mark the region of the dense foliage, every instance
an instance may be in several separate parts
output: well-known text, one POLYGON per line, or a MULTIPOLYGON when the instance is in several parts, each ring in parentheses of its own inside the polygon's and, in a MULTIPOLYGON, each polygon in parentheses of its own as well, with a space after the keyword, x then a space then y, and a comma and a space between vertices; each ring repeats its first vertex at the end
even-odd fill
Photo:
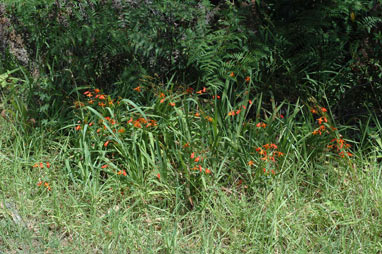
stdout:
POLYGON ((129 95, 131 88, 136 87, 144 75, 154 77, 163 82, 171 79, 175 82, 190 85, 194 87, 205 86, 220 90, 224 85, 226 76, 231 72, 238 73, 237 78, 244 80, 249 75, 256 86, 253 93, 263 92, 267 97, 273 94, 278 101, 286 99, 293 102, 300 98, 314 97, 322 103, 331 105, 337 116, 349 120, 349 116, 364 114, 368 106, 381 114, 381 42, 382 7, 379 1, 352 0, 340 1, 238 1, 234 4, 229 1, 222 1, 212 4, 208 1, 168 1, 157 1, 10 1, 5 15, 10 19, 13 29, 22 36, 29 56, 29 69, 38 68, 39 80, 32 89, 40 98, 40 109, 47 112, 60 110, 59 106, 79 87, 91 84, 117 94, 129 95))

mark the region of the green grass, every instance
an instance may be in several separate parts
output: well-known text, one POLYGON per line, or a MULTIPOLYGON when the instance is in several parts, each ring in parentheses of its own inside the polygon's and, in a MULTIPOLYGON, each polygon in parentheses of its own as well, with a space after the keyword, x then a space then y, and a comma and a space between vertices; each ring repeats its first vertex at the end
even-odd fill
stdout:
MULTIPOLYGON (((381 130, 377 120, 362 127, 363 144, 354 142, 351 151, 354 156, 338 156, 338 152, 330 152, 327 146, 333 138, 340 138, 340 133, 346 131, 346 127, 337 125, 338 130, 320 135, 311 134, 319 126, 316 120, 319 116, 310 114, 308 106, 283 104, 263 106, 261 96, 232 98, 229 92, 223 90, 221 100, 212 100, 203 95, 166 92, 165 102, 161 103, 156 91, 143 91, 151 101, 143 103, 138 96, 135 101, 121 100, 118 106, 101 107, 86 103, 88 99, 83 94, 78 97, 85 105, 77 109, 72 122, 58 129, 44 130, 42 123, 28 124, 28 117, 13 104, 8 110, 8 116, 1 118, 0 223, 0 251, 4 253, 377 253, 382 252, 382 225, 379 220, 382 210, 381 164, 377 162, 381 153, 378 142, 381 130), (263 161, 256 148, 275 142, 283 156, 263 161), (139 117, 155 120, 157 126, 133 127, 139 117), (228 113, 244 105, 248 111, 232 117, 228 113), (205 158, 200 162, 194 161, 197 156, 205 158), (266 127, 255 127, 259 123, 266 123, 266 127), (281 107, 285 113, 285 118, 280 117, 281 107), (43 186, 48 181, 51 191, 43 186), (175 102, 177 106, 171 107, 168 102, 175 102), (126 176, 117 172, 126 171, 126 176), (207 167, 212 174, 205 173, 207 167), (38 167, 41 161, 45 167, 38 167)), ((327 117, 326 129, 334 123, 330 115, 320 112, 327 117)))

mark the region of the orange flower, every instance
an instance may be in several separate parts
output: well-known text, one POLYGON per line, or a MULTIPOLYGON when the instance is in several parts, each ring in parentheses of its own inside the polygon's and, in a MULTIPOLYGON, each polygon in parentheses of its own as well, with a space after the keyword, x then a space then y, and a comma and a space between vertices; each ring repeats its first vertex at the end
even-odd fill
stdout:
POLYGON ((48 168, 50 168, 50 163, 48 161, 46 164, 47 169, 48 168))
POLYGON ((44 168, 44 166, 42 162, 40 162, 39 165, 40 168, 44 168))
POLYGON ((236 111, 236 115, 239 115, 241 111, 240 109, 236 111))
POLYGON ((106 164, 104 165, 102 165, 101 168, 104 169, 108 167, 108 165, 106 164))
POLYGON ((86 91, 82 94, 86 95, 92 92, 89 91, 86 91))
POLYGON ((89 126, 90 127, 95 123, 92 122, 88 124, 89 126))
POLYGON ((33 168, 39 167, 38 166, 38 164, 36 162, 33 166, 33 168))
POLYGON ((228 114, 228 116, 234 116, 235 115, 235 111, 230 111, 228 114))
POLYGON ((41 186, 43 182, 41 181, 40 180, 37 184, 37 186, 41 186))
POLYGON ((324 122, 327 123, 327 119, 325 117, 321 117, 317 119, 318 124, 321 125, 323 121, 324 122))
POLYGON ((169 105, 173 107, 176 105, 174 102, 170 102, 169 105))
POLYGON ((250 77, 248 75, 245 79, 245 80, 248 84, 250 81, 250 77))
POLYGON ((139 123, 146 124, 147 122, 147 120, 145 118, 141 117, 142 118, 138 118, 137 121, 141 122, 139 123))
POLYGON ((197 159, 196 157, 194 161, 196 162, 199 162, 200 158, 200 156, 197 157, 197 159))
POLYGON ((141 123, 137 120, 135 122, 134 120, 134 125, 133 123, 134 127, 138 128, 142 128, 142 127, 141 123))
POLYGON ((206 87, 203 87, 203 89, 196 92, 197 94, 201 94, 206 92, 206 87))
POLYGON ((157 175, 158 180, 160 180, 161 175, 160 174, 159 172, 157 175))
POLYGON ((93 104, 94 102, 94 100, 89 100, 88 102, 89 104, 93 104))
POLYGON ((250 103, 248 104, 252 104, 252 100, 247 101, 250 103))
POLYGON ((133 89, 134 90, 138 92, 141 92, 141 87, 139 86, 133 89))
POLYGON ((325 113, 326 111, 327 113, 327 109, 323 107, 322 106, 321 111, 325 113))
POLYGON ((193 152, 190 157, 192 160, 195 156, 195 153, 193 152))
POLYGON ((129 124, 134 120, 131 118, 126 122, 129 124))
POLYGON ((205 168, 205 173, 207 174, 211 174, 211 171, 207 168, 206 170, 205 168))
POLYGON ((160 103, 163 103, 165 100, 165 98, 164 98, 160 100, 160 103))
POLYGON ((100 91, 100 89, 94 89, 94 91, 97 95, 100 91))
POLYGON ((255 164, 254 161, 250 160, 248 163, 249 166, 251 166, 255 164))
POLYGON ((200 117, 200 113, 198 112, 196 112, 195 115, 195 117, 200 117))
POLYGON ((159 97, 161 98, 165 98, 165 94, 164 93, 160 93, 159 97))
POLYGON ((150 120, 150 123, 147 124, 146 127, 155 126, 157 126, 157 122, 154 120, 150 120))
POLYGON ((266 128, 267 125, 265 123, 259 122, 260 123, 256 124, 256 127, 261 128, 266 128))
POLYGON ((106 99, 105 95, 98 95, 95 97, 101 100, 105 100, 106 99))
POLYGON ((313 108, 311 108, 310 111, 312 114, 317 114, 318 113, 317 110, 316 110, 313 108))
POLYGON ((48 190, 49 192, 51 189, 51 188, 48 182, 45 182, 44 185, 48 190))
POLYGON ((125 128, 121 127, 123 128, 121 128, 117 131, 120 133, 124 133, 125 132, 125 128))
POLYGON ((267 150, 271 147, 269 144, 265 144, 265 145, 262 146, 267 150))
POLYGON ((262 155, 266 156, 267 154, 267 152, 266 151, 261 149, 258 153, 261 155, 262 155))
POLYGON ((120 170, 120 172, 119 170, 117 174, 120 175, 127 176, 127 174, 125 170, 120 170))
POLYGON ((98 105, 102 107, 105 107, 107 105, 104 103, 99 102, 98 105))
POLYGON ((205 119, 210 122, 214 121, 213 120, 213 118, 209 116, 206 116, 205 119))
POLYGON ((79 126, 78 124, 75 129, 76 129, 76 131, 80 130, 81 128, 80 124, 79 126))
POLYGON ((191 145, 189 143, 185 143, 183 146, 183 148, 187 148, 191 145))
POLYGON ((234 72, 231 72, 229 76, 232 77, 236 76, 235 75, 234 72))
MULTIPOLYGON (((216 97, 218 99, 222 98, 218 95, 216 97)), ((215 99, 215 95, 214 97, 213 95, 213 99, 215 99)))
POLYGON ((107 140, 104 144, 104 147, 107 147, 110 141, 111 140, 107 140))

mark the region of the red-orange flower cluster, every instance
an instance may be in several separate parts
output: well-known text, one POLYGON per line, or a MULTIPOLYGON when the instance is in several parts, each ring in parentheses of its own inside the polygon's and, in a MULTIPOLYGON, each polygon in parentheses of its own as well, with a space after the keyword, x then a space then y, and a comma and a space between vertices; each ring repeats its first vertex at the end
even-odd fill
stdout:
POLYGON ((206 87, 203 87, 203 89, 196 92, 197 94, 201 94, 206 93, 206 87))
POLYGON ((276 162, 275 157, 280 157, 284 155, 282 152, 276 150, 278 149, 278 148, 276 144, 266 144, 261 147, 256 148, 256 152, 257 151, 259 155, 263 156, 261 159, 261 160, 266 161, 271 161, 276 162))
MULTIPOLYGON (((203 157, 199 156, 196 156, 195 152, 192 152, 190 156, 190 157, 194 162, 199 163, 197 162, 201 162, 203 161, 203 157)), ((193 170, 200 170, 198 171, 203 172, 203 167, 199 164, 191 168, 193 170)), ((205 168, 204 172, 207 174, 211 174, 211 170, 210 170, 207 168, 205 168)))
MULTIPOLYGON (((41 162, 37 163, 36 162, 33 166, 33 168, 38 168, 36 167, 43 168, 44 168, 44 164, 41 162)), ((50 163, 49 162, 45 162, 47 163, 45 164, 47 168, 50 168, 50 163)))
MULTIPOLYGON (((275 144, 271 143, 272 144, 266 144, 261 147, 257 147, 256 150, 258 154, 262 156, 261 159, 262 161, 266 162, 270 162, 276 164, 276 159, 284 155, 285 154, 277 150, 278 148, 279 147, 275 144)), ((253 161, 249 161, 248 164, 249 165, 251 166, 255 164, 254 163, 253 161)), ((268 173, 267 172, 266 168, 263 169, 264 173, 268 173)), ((272 168, 271 173, 274 174, 275 174, 274 170, 272 168)))
MULTIPOLYGON (((311 113, 317 115, 322 115, 316 119, 317 123, 318 123, 319 127, 312 132, 313 135, 321 135, 326 132, 327 133, 329 134, 330 132, 325 125, 325 123, 328 123, 328 121, 325 115, 326 115, 327 109, 323 107, 315 106, 310 109, 310 111, 311 113)), ((334 126, 330 128, 333 130, 335 130, 334 126)))
POLYGON ((337 139, 335 138, 331 140, 331 144, 327 146, 330 150, 337 152, 340 157, 344 158, 345 156, 345 154, 350 157, 351 156, 353 156, 353 154, 347 151, 351 146, 350 144, 347 144, 345 140, 341 138, 337 139))
MULTIPOLYGON (((243 109, 243 113, 247 108, 247 106, 245 105, 241 105, 241 108, 239 105, 239 108, 235 110, 233 110, 229 112, 228 111, 228 116, 232 116, 239 115, 242 111, 243 109)), ((252 104, 252 101, 250 100, 247 102, 250 104, 252 104)))
POLYGON ((265 123, 261 122, 260 122, 256 124, 256 127, 259 128, 266 128, 267 125, 265 123))
POLYGON ((127 122, 128 124, 132 123, 134 127, 138 128, 142 128, 144 125, 147 128, 153 126, 157 126, 157 122, 155 120, 151 120, 147 119, 147 121, 145 118, 141 117, 133 121, 133 118, 130 118, 127 122))
POLYGON ((38 185, 39 187, 43 185, 49 192, 51 190, 51 188, 48 182, 44 182, 40 181, 37 183, 37 187, 38 185))
POLYGON ((125 170, 121 170, 117 172, 117 175, 120 175, 127 176, 127 174, 125 170))

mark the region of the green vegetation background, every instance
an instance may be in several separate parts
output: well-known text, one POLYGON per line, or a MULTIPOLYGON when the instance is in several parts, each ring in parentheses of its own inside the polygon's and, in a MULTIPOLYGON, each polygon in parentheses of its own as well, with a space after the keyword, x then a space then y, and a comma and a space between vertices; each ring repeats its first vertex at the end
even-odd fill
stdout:
POLYGON ((125 1, 7 0, 0 4, 0 54, 1 116, 0 252, 13 253, 331 253, 380 253, 382 249, 379 239, 382 233, 381 215, 382 101, 382 2, 358 0, 300 1, 209 1, 145 0, 125 1))

